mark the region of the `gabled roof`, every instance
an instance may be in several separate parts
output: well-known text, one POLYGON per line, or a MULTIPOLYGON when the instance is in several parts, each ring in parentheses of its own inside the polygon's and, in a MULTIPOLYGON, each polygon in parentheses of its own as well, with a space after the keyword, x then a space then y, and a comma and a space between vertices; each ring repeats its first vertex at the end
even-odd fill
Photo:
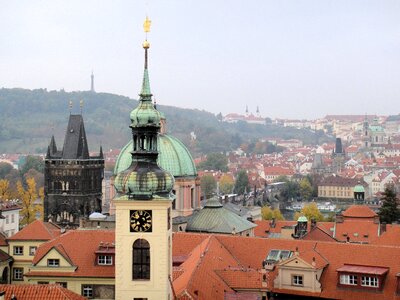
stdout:
POLYGON ((32 263, 35 265, 48 254, 51 249, 55 249, 63 255, 73 265, 77 267, 75 271, 63 273, 63 272, 55 268, 50 271, 42 270, 38 271, 33 268, 25 276, 58 276, 81 277, 88 277, 111 278, 115 277, 115 271, 114 267, 106 266, 100 266, 95 264, 96 258, 96 252, 98 249, 100 244, 105 242, 112 243, 115 241, 115 234, 114 230, 78 230, 72 230, 52 240, 41 245, 38 249, 32 263))
POLYGON ((6 240, 12 241, 23 240, 38 240, 45 241, 53 239, 61 234, 60 227, 53 223, 49 222, 44 222, 40 220, 36 220, 31 223, 18 232, 6 240))
POLYGON ((377 216, 377 214, 367 206, 365 205, 352 205, 341 214, 345 217, 358 218, 372 218, 377 216))
POLYGON ((85 300, 86 298, 58 285, 49 284, 49 285, 20 284, 18 285, 5 284, 0 286, 0 291, 5 291, 5 299, 11 299, 13 294, 18 300, 23 299, 57 300, 85 300))
MULTIPOLYGON (((337 284, 338 278, 337 270, 346 265, 354 265, 383 268, 388 269, 383 291, 379 293, 379 299, 397 299, 395 295, 397 286, 397 275, 400 271, 400 260, 393 258, 400 257, 400 247, 379 246, 368 244, 336 243, 320 241, 316 242, 300 240, 269 239, 224 235, 205 235, 208 237, 192 252, 202 264, 209 264, 207 271, 208 276, 194 278, 191 282, 196 282, 196 288, 199 296, 193 299, 224 299, 213 294, 208 297, 201 297, 200 293, 203 289, 212 290, 214 282, 209 280, 214 274, 220 274, 220 270, 236 268, 243 266, 245 270, 252 269, 256 270, 262 268, 262 263, 271 249, 286 249, 299 252, 300 258, 312 265, 314 256, 316 267, 326 265, 319 280, 322 286, 322 292, 318 293, 303 292, 298 290, 278 290, 273 287, 273 279, 278 275, 279 266, 267 274, 268 282, 267 288, 273 292, 282 292, 293 295, 316 296, 328 299, 356 299, 373 300, 377 299, 377 293, 367 290, 338 288, 337 284), (203 244, 212 236, 214 236, 215 250, 211 251, 203 244), (235 259, 235 264, 226 260, 225 252, 235 259), (230 267, 219 268, 227 263, 230 267), (210 261, 205 261, 213 257, 210 261)), ((196 239, 199 234, 183 233, 176 233, 174 236, 173 245, 183 243, 189 239, 188 235, 196 239)), ((194 263, 191 268, 197 268, 195 272, 202 267, 194 263)), ((182 250, 181 255, 185 255, 182 245, 178 247, 182 250)), ((232 292, 231 286, 226 292, 232 292)), ((229 287, 229 279, 225 281, 229 287)), ((234 286, 236 281, 232 281, 234 286)))

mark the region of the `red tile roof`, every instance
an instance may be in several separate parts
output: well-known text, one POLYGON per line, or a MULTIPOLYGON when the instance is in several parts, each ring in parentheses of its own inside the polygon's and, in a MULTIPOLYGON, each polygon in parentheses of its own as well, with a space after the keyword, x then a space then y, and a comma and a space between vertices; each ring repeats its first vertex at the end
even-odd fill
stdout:
POLYGON ((346 217, 359 218, 372 218, 377 216, 377 214, 367 206, 365 205, 352 205, 341 214, 346 217))
POLYGON ((0 246, 8 246, 7 238, 4 234, 0 232, 0 246))
POLYGON ((389 269, 390 268, 385 267, 365 266, 346 264, 338 269, 336 270, 339 272, 344 272, 357 273, 366 274, 379 275, 383 275, 387 273, 389 269))
MULTIPOLYGON (((400 260, 394 258, 400 257, 400 247, 385 247, 368 244, 336 243, 319 241, 272 239, 222 235, 209 236, 205 239, 198 245, 189 257, 191 273, 191 279, 187 279, 180 289, 184 289, 186 283, 191 287, 191 291, 197 291, 197 296, 191 295, 196 299, 221 299, 223 284, 216 285, 214 274, 221 274, 221 271, 236 268, 252 269, 254 272, 262 268, 262 264, 271 249, 285 249, 299 252, 300 258, 312 264, 314 256, 316 267, 320 267, 325 265, 320 280, 322 287, 322 293, 310 293, 293 290, 279 290, 273 288, 273 279, 278 275, 279 267, 268 274, 268 288, 275 292, 281 292, 295 295, 314 296, 331 299, 357 299, 370 300, 377 299, 377 294, 368 290, 337 288, 338 275, 337 270, 348 264, 385 268, 389 270, 385 279, 383 291, 378 293, 379 299, 400 299, 395 294, 397 286, 397 275, 400 271, 400 260), (203 276, 194 276, 200 269, 203 276), (196 287, 192 288, 195 282, 196 287)), ((180 244, 190 237, 196 239, 199 234, 179 233, 174 235, 173 244, 180 244)), ((227 294, 232 292, 233 286, 229 287, 229 280, 224 281, 228 287, 227 294)), ((240 284, 232 278, 232 285, 240 284)), ((185 278, 183 273, 177 280, 185 278)), ((185 255, 184 250, 180 255, 185 255)))
POLYGON ((0 285, 0 291, 5 292, 5 299, 11 299, 13 294, 18 300, 40 300, 85 300, 86 298, 71 291, 58 285, 23 285, 12 285, 7 284, 3 285, 0 285))
POLYGON ((96 258, 96 252, 99 248, 100 243, 114 243, 115 239, 115 234, 114 230, 72 230, 52 240, 41 245, 38 249, 33 261, 33 265, 36 265, 50 250, 54 248, 70 261, 73 265, 77 267, 74 272, 61 272, 58 270, 52 270, 52 272, 44 271, 40 271, 33 269, 25 275, 27 276, 61 276, 84 277, 92 277, 113 278, 115 275, 115 270, 114 266, 100 266, 95 264, 96 258))
POLYGON ((42 241, 50 240, 60 235, 61 231, 60 227, 53 223, 40 221, 41 220, 36 220, 28 225, 11 237, 7 239, 11 241, 18 240, 44 240, 42 241))
POLYGON ((263 289, 262 280, 262 273, 258 270, 242 268, 234 268, 230 267, 223 270, 218 270, 214 271, 228 284, 228 286, 235 290, 240 289, 263 289))

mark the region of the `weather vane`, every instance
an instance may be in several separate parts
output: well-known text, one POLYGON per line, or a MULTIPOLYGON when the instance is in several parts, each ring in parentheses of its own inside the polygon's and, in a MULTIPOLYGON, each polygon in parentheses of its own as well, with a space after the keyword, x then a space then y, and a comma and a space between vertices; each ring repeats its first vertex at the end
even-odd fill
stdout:
POLYGON ((144 31, 146 32, 146 36, 148 32, 150 32, 151 21, 148 17, 147 15, 143 25, 144 31))

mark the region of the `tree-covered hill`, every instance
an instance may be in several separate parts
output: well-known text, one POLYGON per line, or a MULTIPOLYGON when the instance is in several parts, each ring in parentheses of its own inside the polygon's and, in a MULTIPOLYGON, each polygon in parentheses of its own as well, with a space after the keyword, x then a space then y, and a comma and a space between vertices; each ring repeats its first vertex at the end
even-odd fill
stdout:
MULTIPOLYGON (((2 88, 0 92, 0 153, 45 153, 52 134, 54 134, 58 147, 62 147, 69 114, 69 101, 73 102, 72 113, 80 113, 79 101, 84 100, 83 113, 90 151, 97 151, 101 143, 105 150, 122 147, 130 139, 129 118, 129 112, 137 105, 137 101, 123 96, 105 93, 52 91, 44 89, 29 90, 25 89, 8 89, 2 88)), ((307 144, 325 141, 327 137, 320 132, 314 133, 308 130, 300 130, 274 125, 253 125, 242 122, 233 124, 219 122, 215 114, 195 109, 184 109, 168 106, 156 107, 166 115, 168 132, 180 139, 187 145, 194 155, 212 152, 225 151, 236 148, 242 143, 252 140, 269 137, 294 138, 301 139, 307 144), (191 141, 191 131, 196 135, 196 139, 191 141)))

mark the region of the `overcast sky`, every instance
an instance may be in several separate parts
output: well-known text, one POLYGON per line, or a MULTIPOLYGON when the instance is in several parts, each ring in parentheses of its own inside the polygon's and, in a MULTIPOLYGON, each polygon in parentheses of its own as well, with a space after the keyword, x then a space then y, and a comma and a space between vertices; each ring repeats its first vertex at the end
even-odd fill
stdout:
POLYGON ((400 101, 400 1, 334 0, 303 1, 299 0, 219 1, 214 0, 190 1, 186 0, 132 1, 71 0, 59 1, 18 1, 0 0, 0 87, 45 88, 55 91, 63 88, 67 91, 90 89, 90 72, 94 70, 96 91, 114 93, 136 98, 140 88, 143 69, 143 22, 147 13, 153 22, 148 39, 151 44, 149 68, 152 92, 160 104, 202 109, 216 113, 244 112, 246 104, 253 113, 258 105, 263 116, 285 118, 316 118, 331 114, 398 114, 400 101))

